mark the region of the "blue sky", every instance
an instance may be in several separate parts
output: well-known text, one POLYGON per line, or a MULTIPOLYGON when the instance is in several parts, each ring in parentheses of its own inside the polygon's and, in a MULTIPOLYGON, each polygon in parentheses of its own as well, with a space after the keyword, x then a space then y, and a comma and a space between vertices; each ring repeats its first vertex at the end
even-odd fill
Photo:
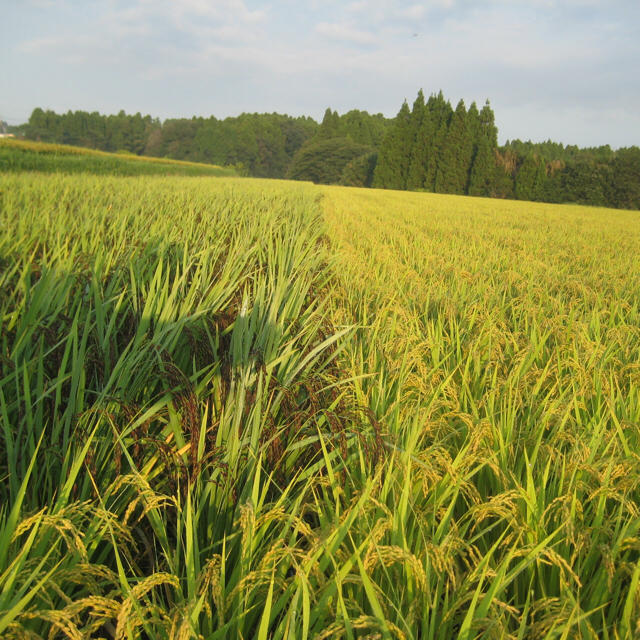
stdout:
POLYGON ((327 105, 341 112, 356 108, 395 116, 404 98, 412 102, 420 87, 428 95, 441 89, 452 102, 491 101, 502 141, 511 138, 542 140, 549 138, 566 144, 627 146, 640 143, 640 2, 636 0, 434 0, 427 2, 376 0, 288 0, 265 2, 245 0, 0 0, 0 118, 15 124, 26 120, 35 106, 62 111, 78 109, 107 113, 140 111, 162 118, 197 115, 223 117, 247 111, 277 112, 321 118, 327 105))

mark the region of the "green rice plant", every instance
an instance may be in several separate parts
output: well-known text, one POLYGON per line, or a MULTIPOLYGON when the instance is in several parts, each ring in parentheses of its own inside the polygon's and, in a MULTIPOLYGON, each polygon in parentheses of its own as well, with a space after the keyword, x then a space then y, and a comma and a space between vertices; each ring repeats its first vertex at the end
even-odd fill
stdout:
POLYGON ((363 638, 631 638, 639 632, 639 539, 640 311, 638 214, 629 212, 235 179, 135 178, 4 173, 0 179, 0 634, 9 638, 363 638))
MULTIPOLYGON (((330 366, 343 331, 326 333, 326 305, 316 292, 326 287, 328 272, 324 253, 319 251, 318 202, 304 189, 260 182, 248 193, 242 181, 210 182, 7 175, 2 180, 2 249, 4 285, 0 305, 3 320, 0 401, 2 420, 2 498, 36 531, 38 512, 48 519, 86 504, 78 529, 86 554, 74 561, 68 553, 62 566, 68 574, 80 566, 107 567, 113 579, 108 584, 68 589, 54 574, 39 582, 32 598, 12 620, 12 633, 38 633, 57 624, 73 635, 98 630, 119 637, 205 632, 250 634, 264 625, 258 604, 267 567, 262 556, 278 549, 285 534, 300 518, 286 511, 310 482, 309 477, 287 487, 287 474, 298 475, 318 459, 311 394, 322 393, 324 369, 330 366), (243 542, 237 533, 248 510, 266 519, 264 543, 254 534, 243 542), (94 626, 81 626, 89 609, 94 626), (46 615, 34 605, 46 600, 46 615), (67 598, 86 605, 73 607, 67 598)), ((36 549, 26 546, 21 553, 39 558, 46 541, 36 549)), ((55 550, 27 587, 61 554, 55 550)))

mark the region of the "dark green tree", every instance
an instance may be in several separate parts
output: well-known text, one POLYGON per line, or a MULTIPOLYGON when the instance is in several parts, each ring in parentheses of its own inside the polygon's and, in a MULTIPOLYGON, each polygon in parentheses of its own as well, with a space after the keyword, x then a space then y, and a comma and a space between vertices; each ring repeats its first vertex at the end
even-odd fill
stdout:
POLYGON ((409 160, 407 170, 406 188, 415 190, 424 188, 424 163, 427 153, 427 148, 431 141, 433 134, 431 127, 431 117, 426 105, 422 89, 420 89, 412 108, 411 119, 412 141, 409 151, 409 160))
POLYGON ((479 114, 480 127, 482 132, 489 142, 491 148, 496 149, 498 145, 497 141, 498 131, 495 122, 495 116, 490 106, 489 100, 488 99, 479 114))
POLYGON ((640 148, 635 146, 631 147, 619 149, 616 153, 613 162, 610 200, 612 205, 621 208, 636 209, 640 209, 640 148))
POLYGON ((494 185, 495 169, 496 165, 494 152, 491 147, 489 140, 483 136, 478 141, 470 175, 468 194, 474 196, 479 196, 488 197, 492 195, 494 185))
POLYGON ((314 139, 303 146, 295 155, 288 171, 288 177, 292 179, 311 181, 315 183, 330 184, 336 184, 340 182, 347 164, 354 159, 374 152, 371 148, 354 142, 348 138, 331 138, 327 139, 314 139))
POLYGON ((537 199, 538 191, 541 186, 539 182, 542 163, 538 157, 532 154, 528 154, 518 169, 515 178, 515 197, 520 200, 527 200, 532 201, 537 199))
POLYGON ((495 183, 496 177, 502 177, 496 169, 498 165, 496 160, 497 144, 497 129, 495 125, 495 117, 487 100, 479 114, 474 102, 471 106, 468 115, 468 123, 473 142, 472 160, 467 191, 469 195, 478 196, 491 196, 498 190, 495 183))
POLYGON ((380 150, 374 176, 373 186, 394 189, 405 189, 407 185, 407 179, 410 155, 413 139, 411 113, 405 99, 396 118, 395 124, 386 137, 380 150))
POLYGON ((347 163, 343 170, 340 183, 347 186, 364 187, 371 187, 372 185, 375 168, 377 160, 377 152, 373 152, 357 157, 347 163))
POLYGON ((318 137, 324 138, 342 137, 341 127, 340 117, 337 112, 327 108, 320 126, 317 133, 318 137))
POLYGON ((460 100, 448 126, 446 137, 443 141, 439 151, 435 183, 435 192, 464 195, 466 192, 473 154, 473 141, 468 121, 464 102, 460 100))
POLYGON ((427 109, 432 120, 433 134, 429 142, 425 159, 425 167, 424 188, 428 191, 436 192, 436 180, 438 172, 438 166, 440 162, 446 146, 449 130, 449 125, 453 114, 453 110, 450 103, 444 97, 442 90, 436 95, 431 95, 427 103, 427 109))

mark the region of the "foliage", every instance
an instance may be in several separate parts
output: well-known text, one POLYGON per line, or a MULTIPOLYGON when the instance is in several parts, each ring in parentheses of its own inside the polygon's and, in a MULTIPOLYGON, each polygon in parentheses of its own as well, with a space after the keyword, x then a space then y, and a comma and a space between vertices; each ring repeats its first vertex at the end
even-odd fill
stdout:
POLYGON ((454 111, 442 93, 432 94, 426 102, 421 89, 412 107, 404 102, 380 149, 373 183, 374 187, 428 191, 443 193, 552 202, 564 202, 625 208, 640 208, 638 193, 639 174, 637 147, 612 151, 609 146, 586 149, 549 142, 537 144, 516 140, 507 142, 505 146, 498 148, 498 133, 493 112, 488 102, 479 110, 473 102, 467 111, 461 100, 454 111))
POLYGON ((52 111, 35 108, 24 128, 26 137, 33 140, 94 148, 111 152, 123 149, 140 155, 145 147, 146 141, 152 130, 157 129, 160 125, 158 120, 140 114, 128 115, 122 110, 117 115, 103 116, 97 112, 69 111, 65 114, 59 115, 52 111))
POLYGON ((509 173, 516 186, 517 198, 551 202, 572 202, 589 205, 636 209, 640 208, 639 182, 640 170, 640 150, 636 147, 624 148, 613 152, 609 146, 581 149, 575 146, 567 146, 549 141, 537 144, 515 140, 507 143, 500 151, 501 156, 511 155, 517 159, 516 164, 511 166, 509 173), (538 177, 534 179, 532 167, 536 164, 538 177), (538 186, 533 188, 532 178, 538 186))
POLYGON ((640 148, 636 147, 631 147, 618 150, 615 155, 613 163, 613 173, 611 181, 611 200, 618 206, 633 209, 640 209, 640 148))
MULTIPOLYGON (((541 143, 513 140, 498 148, 498 133, 493 112, 488 101, 479 111, 474 102, 467 110, 461 99, 454 110, 441 91, 426 100, 420 89, 411 109, 405 101, 395 119, 353 109, 341 115, 328 107, 320 125, 311 118, 272 114, 245 113, 224 119, 195 117, 165 120, 164 124, 151 116, 129 115, 123 111, 110 116, 79 111, 60 114, 35 108, 27 124, 9 129, 32 140, 70 144, 110 151, 124 150, 139 155, 162 157, 235 167, 240 175, 279 178, 296 175, 298 170, 293 164, 296 153, 304 147, 329 139, 347 139, 378 153, 371 186, 487 197, 512 198, 559 203, 566 202, 624 208, 640 208, 638 157, 638 147, 613 151, 608 145, 585 149, 548 141, 541 143)), ((342 181, 334 166, 321 168, 317 157, 313 173, 337 183, 342 181)), ((363 178, 353 175, 345 181, 350 184, 365 184, 363 178)))
POLYGON ((36 108, 24 128, 25 136, 32 140, 68 144, 114 152, 123 149, 139 155, 162 157, 223 165, 235 165, 241 162, 252 175, 268 177, 284 177, 289 162, 299 147, 316 132, 318 124, 310 118, 297 118, 276 114, 246 114, 222 120, 214 118, 169 119, 163 123, 149 116, 128 115, 122 110, 117 116, 79 111, 60 114, 36 108))
POLYGON ((474 102, 467 111, 463 101, 459 101, 455 111, 441 93, 431 95, 426 103, 420 90, 411 110, 405 102, 383 144, 374 176, 374 186, 386 188, 423 190, 444 193, 480 195, 493 195, 496 164, 497 131, 493 115, 488 102, 479 113, 474 102))
POLYGON ((347 165, 354 159, 371 154, 372 148, 354 142, 348 138, 317 138, 304 145, 296 154, 289 168, 288 177, 295 180, 304 180, 324 184, 337 184, 340 180, 347 165))
POLYGON ((373 182, 374 172, 377 162, 377 153, 373 152, 354 158, 344 167, 340 183, 347 186, 364 187, 371 187, 373 182))
POLYGON ((393 121, 385 118, 380 114, 370 114, 366 111, 352 110, 340 116, 337 112, 328 108, 325 112, 322 122, 316 134, 317 138, 325 138, 346 137, 357 143, 378 149, 393 121))

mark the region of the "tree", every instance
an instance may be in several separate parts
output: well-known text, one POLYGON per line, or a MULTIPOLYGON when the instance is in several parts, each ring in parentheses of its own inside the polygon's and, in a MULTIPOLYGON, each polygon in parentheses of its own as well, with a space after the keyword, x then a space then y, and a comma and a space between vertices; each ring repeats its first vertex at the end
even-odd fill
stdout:
POLYGON ((377 152, 373 152, 359 156, 347 163, 343 170, 340 183, 347 186, 364 187, 371 187, 377 160, 377 152))
POLYGON ((340 131, 341 127, 340 118, 337 111, 333 111, 329 108, 327 108, 317 134, 321 138, 325 138, 340 137, 342 132, 340 131))
POLYGON ((38 107, 33 110, 27 124, 25 131, 27 137, 34 140, 45 140, 50 133, 47 128, 46 116, 43 110, 38 107))
POLYGON ((497 141, 498 131, 495 125, 495 117, 490 105, 489 101, 488 99, 480 112, 479 117, 480 127, 482 132, 489 142, 491 148, 495 150, 497 147, 497 141))
POLYGON ((493 188, 496 162, 493 150, 492 150, 488 139, 482 136, 478 142, 469 181, 469 187, 468 194, 474 196, 491 196, 493 188))
POLYGON ((407 170, 406 189, 422 189, 424 185, 424 162, 427 152, 427 146, 430 142, 433 134, 431 124, 432 123, 430 114, 425 103, 423 92, 421 88, 412 107, 411 120, 412 140, 410 149, 407 150, 409 156, 407 170))
POLYGON ((331 138, 329 139, 315 139, 304 145, 295 155, 288 171, 288 177, 297 180, 305 180, 325 184, 336 184, 340 182, 347 164, 354 159, 372 152, 371 148, 354 142, 348 138, 331 138))
POLYGON ((429 191, 436 191, 436 182, 438 171, 438 166, 441 161, 444 152, 448 134, 450 121, 453 114, 453 110, 449 101, 446 101, 441 90, 437 95, 431 95, 427 104, 427 109, 431 115, 433 130, 433 135, 428 144, 425 162, 425 168, 424 187, 429 191))
POLYGON ((640 148, 634 147, 620 149, 616 152, 612 170, 611 201, 614 206, 622 208, 636 209, 640 209, 640 148))
POLYGON ((528 154, 518 169, 515 178, 515 185, 514 190, 516 198, 520 200, 527 200, 532 201, 537 199, 536 196, 538 194, 541 162, 537 157, 532 154, 528 154))
POLYGON ((407 181, 407 189, 423 190, 426 186, 429 163, 433 152, 433 142, 435 131, 435 123, 433 115, 430 111, 426 110, 417 134, 417 138, 413 146, 410 154, 407 181))
POLYGON ((562 173, 562 195, 564 200, 577 203, 598 206, 603 206, 607 204, 612 182, 612 166, 596 162, 593 158, 585 157, 578 157, 576 161, 568 162, 562 173))
POLYGON ((471 105, 468 115, 468 124, 473 143, 472 160, 467 191, 469 195, 478 196, 491 196, 498 190, 495 182, 498 177, 502 183, 502 175, 495 169, 498 165, 497 158, 497 132, 494 115, 487 100, 479 114, 475 102, 471 105))
POLYGON ((446 136, 443 140, 440 147, 435 182, 435 191, 440 193, 465 194, 470 170, 473 152, 473 141, 469 127, 466 110, 463 100, 460 100, 448 126, 446 136))
POLYGON ((396 118, 395 125, 388 134, 385 139, 379 153, 378 163, 375 171, 373 185, 377 187, 396 189, 406 189, 410 155, 413 139, 411 113, 405 99, 396 118))

